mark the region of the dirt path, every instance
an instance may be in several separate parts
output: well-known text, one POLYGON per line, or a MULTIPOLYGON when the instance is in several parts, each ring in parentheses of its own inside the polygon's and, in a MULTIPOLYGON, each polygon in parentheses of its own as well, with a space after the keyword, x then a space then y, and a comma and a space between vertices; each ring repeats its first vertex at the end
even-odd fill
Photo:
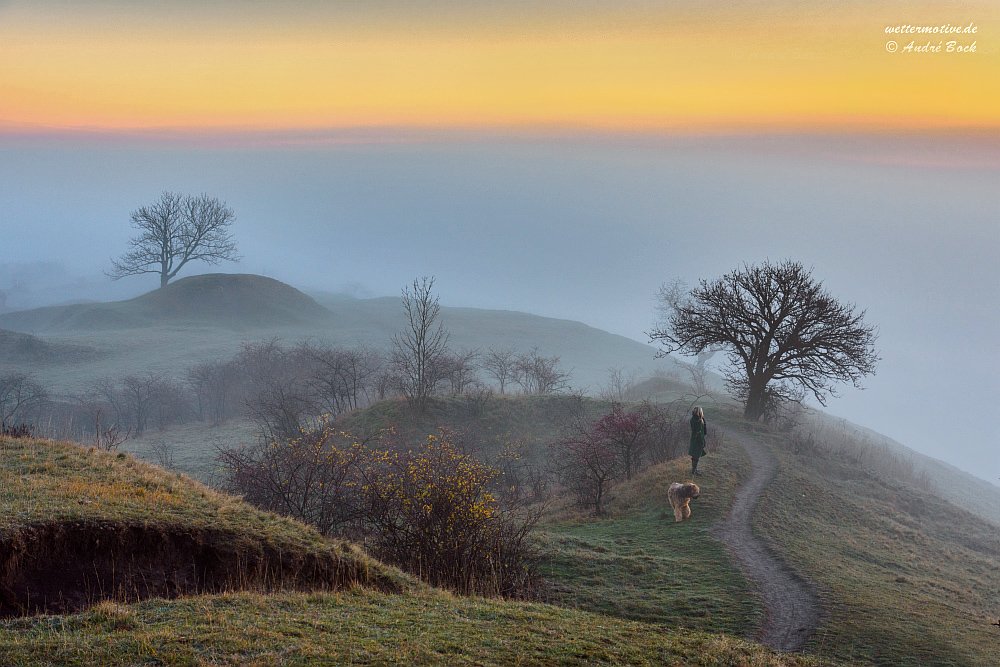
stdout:
POLYGON ((767 550, 764 543, 752 533, 750 518, 758 503, 763 491, 777 474, 777 462, 764 446, 751 437, 734 429, 721 429, 726 437, 739 443, 747 452, 751 459, 753 471, 750 479, 737 493, 732 510, 726 517, 712 528, 712 536, 726 543, 739 561, 745 573, 753 580, 761 594, 766 608, 766 620, 756 640, 778 651, 794 651, 800 649, 817 628, 822 615, 819 599, 807 584, 767 550))

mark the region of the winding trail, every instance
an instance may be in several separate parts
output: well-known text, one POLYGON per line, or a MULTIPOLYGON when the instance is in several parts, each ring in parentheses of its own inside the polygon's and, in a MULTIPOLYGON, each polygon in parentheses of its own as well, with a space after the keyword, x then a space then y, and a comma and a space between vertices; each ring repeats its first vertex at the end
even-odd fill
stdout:
POLYGON ((778 651, 794 651, 800 649, 815 631, 823 615, 819 600, 808 584, 792 572, 788 566, 769 552, 762 540, 753 534, 750 524, 750 518, 758 503, 764 490, 777 474, 778 464, 766 447, 748 435, 731 428, 720 428, 724 434, 741 445, 747 451, 752 463, 752 475, 748 482, 738 490, 731 512, 711 529, 712 536, 724 542, 736 556, 744 571, 758 587, 766 607, 766 618, 756 640, 778 651))

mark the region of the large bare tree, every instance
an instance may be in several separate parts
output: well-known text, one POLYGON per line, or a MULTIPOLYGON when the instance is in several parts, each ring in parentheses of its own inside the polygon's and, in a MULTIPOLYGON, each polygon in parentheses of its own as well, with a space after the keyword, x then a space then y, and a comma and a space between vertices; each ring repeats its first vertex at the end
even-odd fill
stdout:
POLYGON ((238 261, 237 247, 229 229, 235 218, 235 213, 226 203, 205 194, 194 197, 165 191, 157 202, 131 212, 131 226, 141 232, 129 241, 131 249, 112 263, 113 269, 108 275, 116 280, 126 276, 148 273, 160 274, 161 287, 166 286, 185 264, 194 260, 201 260, 213 265, 223 261, 238 261))
POLYGON ((434 326, 440 311, 439 299, 431 293, 435 278, 424 277, 420 280, 414 279, 411 290, 407 287, 402 294, 404 310, 407 317, 407 328, 393 336, 392 364, 401 380, 401 389, 408 399, 420 409, 426 407, 427 398, 433 391, 437 383, 445 377, 445 361, 448 355, 449 334, 440 325, 434 326))
POLYGON ((661 322, 649 333, 651 339, 664 345, 663 355, 674 351, 695 356, 720 345, 728 355, 727 383, 745 403, 744 417, 756 422, 778 403, 810 393, 824 406, 828 395, 836 396, 836 382, 850 382, 858 388, 861 378, 874 373, 879 359, 874 348, 878 331, 864 322, 865 311, 855 312, 854 304, 843 304, 832 297, 801 263, 788 260, 741 268, 713 281, 703 280, 685 296, 679 296, 671 285, 665 285, 660 294, 661 322))

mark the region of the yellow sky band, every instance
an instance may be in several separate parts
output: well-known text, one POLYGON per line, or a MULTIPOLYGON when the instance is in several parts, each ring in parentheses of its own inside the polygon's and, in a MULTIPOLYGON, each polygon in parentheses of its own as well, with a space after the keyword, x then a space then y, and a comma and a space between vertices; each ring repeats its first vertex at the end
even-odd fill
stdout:
POLYGON ((734 126, 786 128, 879 126, 1000 128, 1000 6, 977 3, 929 3, 902 10, 899 3, 749 6, 725 13, 717 2, 702 14, 666 12, 641 20, 626 12, 617 24, 604 15, 512 20, 491 31, 488 21, 397 22, 309 21, 298 15, 287 21, 200 22, 186 16, 157 22, 141 15, 101 14, 98 7, 74 20, 71 7, 46 16, 21 5, 0 12, 0 124, 6 127, 181 128, 465 127, 550 126, 677 130, 734 126), (944 26, 976 26, 976 33, 895 32, 901 26, 944 26))

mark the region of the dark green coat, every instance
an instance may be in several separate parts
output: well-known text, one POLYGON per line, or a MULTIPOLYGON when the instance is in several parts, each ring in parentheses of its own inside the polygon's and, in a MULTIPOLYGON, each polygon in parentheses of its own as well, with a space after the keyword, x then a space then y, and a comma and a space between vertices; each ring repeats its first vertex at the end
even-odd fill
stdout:
POLYGON ((691 430, 691 436, 689 450, 689 456, 696 458, 700 458, 706 454, 706 435, 707 425, 703 418, 693 415, 690 420, 691 430))

